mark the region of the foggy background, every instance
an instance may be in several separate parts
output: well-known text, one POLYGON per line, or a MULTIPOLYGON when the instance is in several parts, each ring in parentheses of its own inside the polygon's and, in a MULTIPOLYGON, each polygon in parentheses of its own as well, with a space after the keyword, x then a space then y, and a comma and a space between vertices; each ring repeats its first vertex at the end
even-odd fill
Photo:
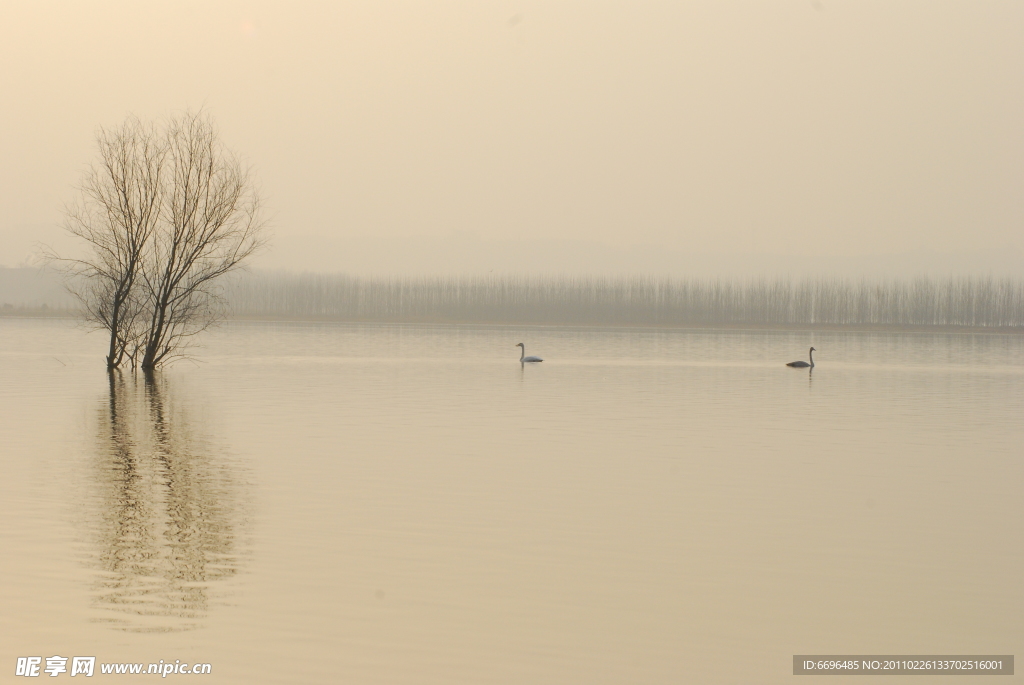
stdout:
POLYGON ((61 209, 94 153, 96 127, 118 125, 129 113, 153 120, 189 107, 208 110, 226 143, 256 168, 271 213, 273 242, 253 263, 256 268, 376 274, 646 274, 688 277, 779 275, 898 276, 968 274, 1024 276, 1024 39, 1024 5, 1018 2, 794 1, 751 2, 373 1, 352 2, 43 2, 7 4, 0 22, 0 131, 0 266, 29 264, 37 241, 70 250, 60 231, 61 209))

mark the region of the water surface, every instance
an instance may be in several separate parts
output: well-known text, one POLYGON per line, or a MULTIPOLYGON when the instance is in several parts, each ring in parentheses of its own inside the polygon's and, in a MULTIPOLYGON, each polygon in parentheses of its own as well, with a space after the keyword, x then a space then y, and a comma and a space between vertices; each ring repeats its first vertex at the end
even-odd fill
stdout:
POLYGON ((5 477, 0 482, 3 656, 95 655, 100 662, 200 661, 214 664, 208 682, 335 683, 790 682, 793 653, 1011 654, 1024 652, 1022 533, 1024 342, 1023 336, 276 324, 231 324, 208 335, 198 363, 182 362, 152 378, 103 372, 103 339, 62 321, 0 319, 0 433, 5 477), (814 373, 784 367, 813 345, 818 349, 814 373), (519 365, 519 342, 545 363, 519 365))

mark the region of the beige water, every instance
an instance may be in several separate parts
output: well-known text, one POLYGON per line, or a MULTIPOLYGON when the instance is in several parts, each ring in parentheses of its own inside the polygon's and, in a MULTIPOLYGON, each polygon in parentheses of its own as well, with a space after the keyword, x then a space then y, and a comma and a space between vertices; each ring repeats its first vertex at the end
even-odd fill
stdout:
MULTIPOLYGON (((0 319, 0 521, 0 681, 13 680, 17 656, 97 656, 97 662, 204 662, 213 665, 208 683, 790 683, 793 654, 1020 654, 1024 645, 1024 449, 1024 336, 473 328, 454 327, 233 324, 207 335, 198 363, 182 362, 151 380, 103 372, 103 339, 61 321, 0 319), (811 344, 818 349, 813 375, 782 364, 803 357, 811 344), (545 363, 523 367, 518 362, 520 340, 545 363)), ((132 683, 131 675, 96 677, 132 683)))

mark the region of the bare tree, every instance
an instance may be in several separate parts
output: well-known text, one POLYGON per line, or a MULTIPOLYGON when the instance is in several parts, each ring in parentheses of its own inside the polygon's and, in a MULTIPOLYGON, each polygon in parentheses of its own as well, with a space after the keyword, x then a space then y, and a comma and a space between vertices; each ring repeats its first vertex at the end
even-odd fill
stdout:
POLYGON ((214 128, 208 117, 199 113, 187 113, 170 122, 167 133, 169 180, 164 197, 161 228, 151 246, 142 273, 142 281, 150 318, 145 337, 141 367, 149 370, 185 350, 191 337, 208 327, 216 318, 221 299, 217 279, 236 269, 260 246, 263 223, 260 217, 260 201, 249 172, 236 157, 220 145, 214 128))
POLYGON ((69 288, 82 303, 86 318, 111 333, 106 361, 109 370, 127 363, 150 370, 185 352, 192 337, 217 320, 221 302, 217 279, 238 268, 261 244, 260 202, 251 175, 237 157, 222 147, 208 115, 188 112, 169 121, 162 132, 131 117, 118 130, 101 130, 97 137, 101 161, 86 172, 78 202, 66 209, 65 229, 84 240, 92 251, 86 259, 70 259, 47 255, 65 268, 69 288))
POLYGON ((83 239, 91 249, 91 254, 83 259, 62 258, 51 253, 49 257, 64 268, 69 289, 81 302, 87 320, 108 331, 110 335, 106 363, 108 369, 116 368, 128 359, 134 360, 141 338, 142 301, 138 298, 137 283, 144 261, 144 254, 159 223, 163 191, 163 171, 167 145, 152 127, 145 125, 136 118, 129 118, 121 127, 111 130, 101 129, 96 137, 101 160, 89 168, 80 187, 80 199, 65 209, 65 227, 68 232, 83 239))

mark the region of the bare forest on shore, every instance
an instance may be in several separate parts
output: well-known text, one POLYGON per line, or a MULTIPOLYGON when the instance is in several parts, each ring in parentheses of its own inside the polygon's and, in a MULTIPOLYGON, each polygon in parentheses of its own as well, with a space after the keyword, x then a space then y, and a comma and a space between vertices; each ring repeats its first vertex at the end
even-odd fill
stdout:
MULTIPOLYGON (((336 274, 255 271, 236 274, 218 289, 219 308, 230 318, 405 323, 453 323, 675 327, 700 326, 745 326, 963 327, 1005 330, 1024 329, 1024 281, 1012 278, 969 277, 886 279, 700 279, 641 277, 359 277, 336 274)), ((45 269, 0 269, 0 315, 73 316, 76 311, 74 300, 62 292, 56 278, 45 269)))
POLYGON ((728 280, 643 277, 359 277, 307 273, 259 272, 241 275, 225 287, 224 296, 235 317, 352 321, 681 327, 727 325, 783 326, 794 325, 971 327, 1003 329, 1024 327, 1024 282, 1010 278, 967 277, 854 280, 825 278, 728 280))

